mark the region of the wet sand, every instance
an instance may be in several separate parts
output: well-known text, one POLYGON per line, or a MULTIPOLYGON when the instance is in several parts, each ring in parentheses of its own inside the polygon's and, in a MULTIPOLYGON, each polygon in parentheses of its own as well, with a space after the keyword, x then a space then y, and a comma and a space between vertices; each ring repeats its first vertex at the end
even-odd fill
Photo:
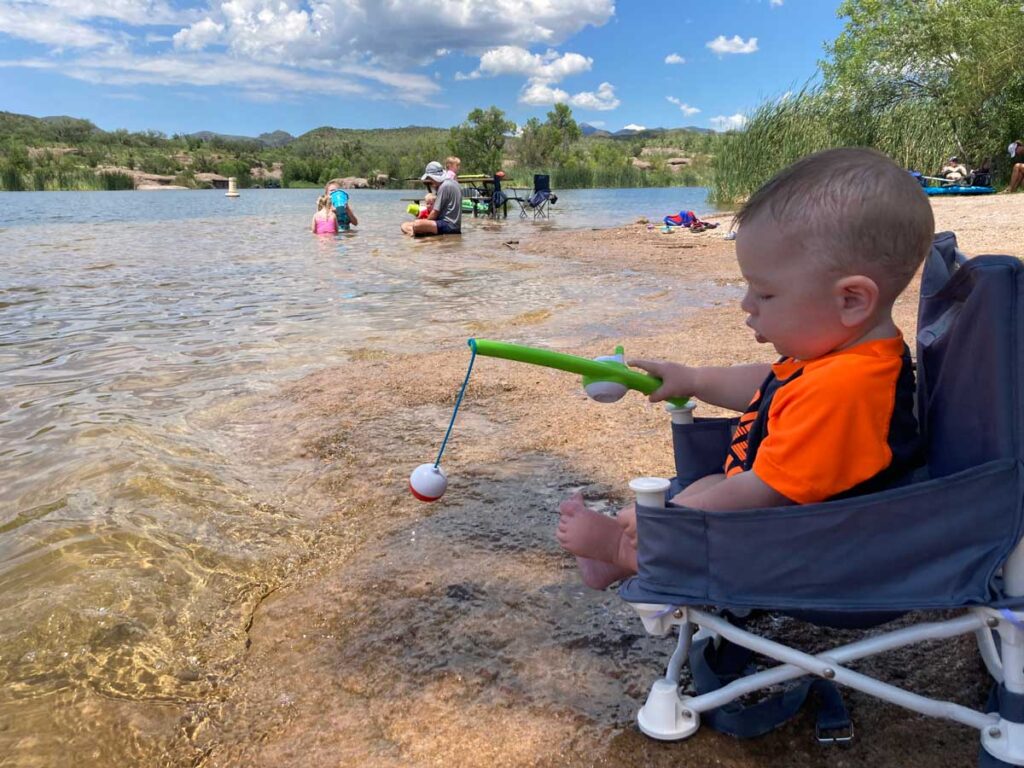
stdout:
MULTIPOLYGON (((858 733, 845 748, 819 746, 806 713, 766 738, 740 742, 704 729, 688 741, 663 745, 639 734, 633 719, 653 680, 662 673, 674 642, 647 637, 634 613, 612 593, 593 592, 580 585, 572 560, 552 538, 558 500, 579 488, 594 505, 623 503, 632 476, 671 474, 670 438, 666 414, 634 393, 615 407, 587 402, 572 375, 496 360, 479 360, 444 463, 451 479, 447 497, 432 506, 413 501, 405 486, 410 469, 434 458, 469 357, 462 342, 411 357, 369 352, 342 368, 321 371, 292 386, 264 428, 269 439, 275 423, 290 423, 294 439, 284 448, 318 467, 318 489, 336 508, 315 558, 293 568, 287 580, 256 607, 247 626, 247 651, 213 700, 192 707, 168 760, 206 766, 434 766, 670 766, 923 766, 976 764, 977 734, 960 725, 939 723, 849 691, 846 697, 858 733)), ((739 307, 740 279, 724 216, 719 230, 666 234, 638 225, 614 230, 543 233, 515 245, 519 250, 556 259, 592 260, 720 287, 724 298, 637 335, 563 350, 594 356, 621 342, 632 357, 666 357, 699 365, 771 360, 772 350, 753 343, 739 307)), ((901 651, 855 666, 911 689, 980 708, 989 684, 970 638, 956 643, 901 651)), ((937 229, 955 229, 966 252, 1024 254, 1019 222, 1024 195, 935 201, 937 229)), ((813 651, 845 641, 849 635, 775 619, 763 628, 813 651)), ((521 317, 517 322, 484 324, 476 334, 515 341, 517 323, 544 323, 545 317, 521 317)), ((897 319, 909 339, 915 334, 916 285, 897 304, 897 319)))

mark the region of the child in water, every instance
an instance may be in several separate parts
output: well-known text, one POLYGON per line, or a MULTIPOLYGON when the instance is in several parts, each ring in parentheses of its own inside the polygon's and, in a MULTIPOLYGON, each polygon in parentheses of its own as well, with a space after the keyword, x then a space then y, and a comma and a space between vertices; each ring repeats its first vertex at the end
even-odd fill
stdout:
MULTIPOLYGON (((692 397, 742 413, 721 471, 696 480, 672 500, 696 510, 725 512, 809 503, 876 490, 912 469, 920 460, 921 442, 913 409, 914 382, 909 351, 893 318, 893 304, 910 281, 931 247, 935 221, 927 198, 910 174, 874 150, 850 148, 818 152, 784 169, 752 195, 737 216, 736 256, 748 289, 740 305, 756 341, 774 346, 778 362, 726 367, 692 367, 668 362, 633 360, 629 363, 663 380, 650 401, 692 397)), ((615 519, 586 508, 579 493, 562 503, 556 537, 564 549, 575 555, 584 583, 599 590, 638 571, 635 507, 624 508, 615 519)))
MULTIPOLYGON (((339 207, 335 206, 334 211, 338 224, 339 230, 348 230, 350 225, 358 225, 358 221, 351 207, 346 192, 344 207, 339 207)), ((325 193, 330 199, 334 192, 342 190, 342 180, 337 178, 329 181, 325 187, 325 193)))
POLYGON ((427 219, 431 211, 436 200, 436 195, 433 193, 427 193, 424 198, 423 205, 421 205, 418 217, 420 219, 427 219))
POLYGON ((338 222, 329 194, 323 194, 318 198, 317 205, 317 209, 312 220, 312 232, 317 235, 324 234, 334 234, 339 231, 338 222))

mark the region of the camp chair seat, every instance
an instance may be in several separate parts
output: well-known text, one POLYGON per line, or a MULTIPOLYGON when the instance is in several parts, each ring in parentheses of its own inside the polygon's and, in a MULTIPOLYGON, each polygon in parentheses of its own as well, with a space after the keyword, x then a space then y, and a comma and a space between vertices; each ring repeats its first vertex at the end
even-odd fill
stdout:
POLYGON ((550 177, 546 174, 535 174, 533 192, 527 197, 517 196, 513 199, 517 201, 520 207, 520 218, 526 218, 532 215, 534 219, 542 217, 546 218, 550 216, 550 207, 557 202, 557 196, 550 190, 550 177))
MULTIPOLYGON (((678 631, 677 646, 664 677, 656 682, 637 718, 642 731, 665 741, 695 734, 703 717, 711 726, 740 736, 759 735, 796 712, 811 685, 850 687, 926 715, 948 719, 980 730, 981 766, 1024 765, 1024 451, 1020 442, 1024 431, 1024 266, 1019 259, 1002 256, 963 257, 951 232, 938 235, 923 271, 917 343, 917 410, 928 451, 927 465, 892 487, 867 495, 799 506, 724 513, 697 511, 662 502, 657 492, 637 499, 638 575, 622 584, 618 593, 636 608, 648 632, 659 636, 678 631), (848 669, 850 661, 914 643, 945 639, 975 633, 982 658, 994 681, 993 696, 986 712, 921 696, 848 669), (813 655, 755 635, 727 618, 760 609, 791 614, 827 626, 871 626, 903 612, 960 609, 956 617, 904 627, 813 655), (781 664, 759 672, 726 676, 690 697, 679 695, 680 672, 685 662, 706 678, 723 644, 762 654, 781 664), (770 711, 763 706, 745 722, 735 700, 754 691, 801 679, 803 688, 770 711)), ((731 436, 732 419, 694 419, 690 409, 672 409, 676 478, 663 494, 668 499, 697 478, 721 469, 731 436)))

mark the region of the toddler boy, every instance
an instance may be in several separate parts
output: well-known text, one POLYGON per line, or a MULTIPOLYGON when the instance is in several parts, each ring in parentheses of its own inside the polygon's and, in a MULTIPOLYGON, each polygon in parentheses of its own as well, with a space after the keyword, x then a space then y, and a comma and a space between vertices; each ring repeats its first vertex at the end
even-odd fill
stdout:
MULTIPOLYGON (((691 397, 742 413, 721 473, 698 479, 672 501, 697 510, 729 511, 808 503, 874 490, 920 462, 920 441, 913 409, 914 382, 909 351, 891 315, 895 299, 909 283, 931 247, 934 223, 929 201, 915 180, 889 159, 874 150, 849 148, 818 152, 787 167, 754 193, 737 216, 736 253, 748 289, 740 305, 758 343, 770 343, 781 356, 777 363, 695 368, 673 363, 636 360, 629 363, 663 379, 650 401, 691 397)), ((635 510, 629 505, 613 519, 586 508, 579 493, 561 503, 556 537, 564 549, 576 555, 584 583, 599 590, 638 571, 635 510)))
POLYGON ((427 219, 434 206, 436 200, 436 196, 434 193, 428 192, 424 197, 423 203, 420 208, 420 211, 417 218, 422 219, 427 219))

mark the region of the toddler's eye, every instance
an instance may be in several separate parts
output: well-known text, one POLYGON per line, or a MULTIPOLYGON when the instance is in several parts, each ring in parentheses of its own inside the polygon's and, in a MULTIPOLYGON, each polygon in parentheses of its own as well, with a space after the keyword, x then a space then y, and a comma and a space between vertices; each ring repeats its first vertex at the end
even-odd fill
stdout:
POLYGON ((768 294, 757 294, 757 296, 758 300, 765 301, 774 298, 774 295, 768 294))

